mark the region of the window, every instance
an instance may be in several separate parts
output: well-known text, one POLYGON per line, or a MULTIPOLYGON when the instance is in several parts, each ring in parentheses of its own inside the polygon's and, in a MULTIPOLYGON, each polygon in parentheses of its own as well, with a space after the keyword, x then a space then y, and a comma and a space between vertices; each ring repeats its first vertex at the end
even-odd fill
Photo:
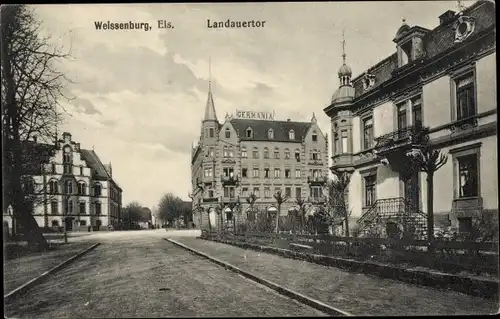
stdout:
POLYGON ((470 217, 466 217, 468 218, 458 218, 459 225, 459 232, 462 233, 468 233, 472 231, 472 218, 470 217))
POLYGON ((63 163, 63 173, 66 174, 72 174, 72 165, 70 164, 65 163, 64 165, 63 163))
POLYGON ((227 198, 234 198, 235 196, 235 188, 233 187, 224 187, 224 197, 227 198))
POLYGON ((291 170, 289 169, 285 169, 285 178, 291 178, 291 170))
POLYGON ((213 198, 214 196, 214 190, 213 189, 209 189, 208 192, 208 198, 213 198))
POLYGON ((269 129, 268 132, 268 138, 270 139, 274 139, 274 133, 273 129, 269 129))
POLYGON ((81 195, 86 195, 86 184, 83 182, 79 182, 78 185, 78 194, 81 195))
POLYGON ((295 192, 295 197, 297 198, 301 198, 301 189, 300 187, 296 187, 295 192))
POLYGON ((251 128, 247 128, 246 133, 246 137, 248 138, 252 138, 253 136, 253 132, 251 128))
POLYGON ((264 149, 264 157, 265 159, 269 159, 269 150, 266 146, 264 149))
POLYGON ((81 220, 80 222, 80 226, 86 226, 86 220, 81 220))
POLYGON ((254 168, 253 171, 253 176, 254 178, 258 178, 259 176, 259 170, 258 168, 254 168))
POLYGON ((94 184, 94 196, 101 196, 102 187, 101 186, 99 183, 95 183, 97 184, 94 184))
POLYGON ((290 159, 290 151, 287 147, 287 149, 285 149, 284 153, 285 159, 290 159))
POLYGON ((52 220, 51 224, 53 228, 54 227, 59 227, 59 222, 56 220, 52 220))
POLYGON ((313 142, 317 142, 317 136, 318 138, 316 131, 313 131, 312 136, 312 140, 313 142))
POLYGON ((280 153, 278 148, 275 148, 274 151, 274 157, 275 159, 279 159, 280 157, 280 153))
POLYGON ((80 202, 79 205, 79 214, 83 215, 86 214, 86 207, 85 202, 80 202))
POLYGON ((407 127, 407 117, 406 106, 406 102, 397 106, 398 110, 396 111, 398 112, 397 117, 397 124, 398 130, 401 130, 407 127))
POLYGON ((365 186, 365 201, 364 206, 367 207, 371 206, 375 203, 376 197, 376 175, 369 175, 364 178, 365 186))
POLYGON ((296 169, 295 172, 295 177, 297 178, 301 178, 301 170, 300 169, 296 169))
POLYGON ((336 155, 337 153, 337 151, 339 143, 339 135, 338 133, 334 133, 334 137, 333 150, 333 154, 336 155))
POLYGON ((372 118, 368 118, 363 121, 363 145, 364 149, 368 149, 372 147, 373 143, 373 122, 372 118))
POLYGON ((84 171, 83 166, 80 166, 80 175, 83 176, 84 175, 84 171))
POLYGON ((310 196, 314 198, 318 198, 322 196, 322 191, 321 187, 315 186, 310 188, 310 196))
POLYGON ((243 197, 247 197, 248 195, 248 189, 249 188, 246 187, 242 188, 242 195, 243 197))
POLYGON ((226 128, 225 133, 225 138, 229 139, 231 137, 231 133, 229 128, 226 128))
POLYGON ((421 128, 422 126, 423 121, 422 116, 422 100, 420 95, 411 99, 412 107, 412 111, 413 125, 418 128, 421 128))
POLYGON ((297 148, 295 151, 295 158, 297 162, 300 162, 300 152, 297 148))
POLYGON ((51 163, 51 173, 54 174, 56 173, 56 164, 55 163, 51 163))
POLYGON ((265 175, 264 177, 266 178, 270 178, 270 169, 268 168, 266 168, 264 169, 265 175))
POLYGON ((73 204, 72 200, 67 200, 66 203, 66 213, 68 214, 72 214, 73 212, 73 204))
POLYGON ((247 158, 247 151, 246 147, 242 147, 241 152, 241 157, 243 158, 247 158))
POLYGON ((209 137, 212 138, 214 137, 214 128, 209 128, 209 137))
POLYGON ((290 130, 289 133, 289 139, 291 140, 295 140, 295 134, 294 130, 290 130))
POLYGON ((213 168, 205 168, 204 171, 204 176, 207 177, 212 177, 213 175, 213 168))
POLYGON ((313 150, 311 155, 311 159, 314 160, 320 160, 320 152, 316 150, 313 150))
POLYGON ((291 198, 291 187, 285 187, 285 196, 289 198, 290 196, 291 198))
POLYGON ((342 130, 344 131, 341 131, 341 152, 345 154, 346 153, 348 153, 348 135, 346 130, 342 130))
POLYGON ((226 177, 233 177, 234 175, 234 169, 232 168, 223 168, 223 175, 226 177))
POLYGON ((242 168, 242 177, 246 177, 245 178, 247 177, 248 169, 249 168, 242 168))
POLYGON ((24 180, 23 185, 23 189, 25 193, 29 194, 33 194, 35 192, 34 181, 30 178, 28 178, 24 180))
POLYGON ((279 168, 275 168, 274 171, 274 176, 275 178, 279 178, 280 176, 280 170, 279 168))
POLYGON ((459 198, 475 197, 478 196, 478 159, 477 154, 471 154, 463 156, 457 158, 458 163, 459 189, 459 198))
POLYGON ((271 191, 270 187, 265 187, 264 189, 265 193, 265 197, 268 198, 272 197, 271 196, 271 191))
POLYGON ((254 159, 258 159, 259 157, 259 153, 257 148, 254 148, 253 151, 253 157, 254 159))
POLYGON ((72 151, 70 147, 66 147, 64 148, 63 159, 63 163, 66 164, 70 164, 72 163, 71 158, 71 153, 72 151))
POLYGON ((227 146, 224 146, 223 149, 223 156, 224 158, 228 158, 229 156, 229 151, 227 146))
POLYGON ((314 180, 318 180, 321 176, 321 170, 317 169, 314 169, 310 170, 310 174, 312 178, 313 177, 314 180))
POLYGON ((56 201, 52 201, 51 204, 51 214, 54 215, 58 214, 58 202, 56 201))
POLYGON ((400 66, 403 66, 410 62, 412 58, 411 56, 412 48, 412 42, 410 41, 407 42, 401 45, 401 55, 400 66))
POLYGON ((253 189, 253 193, 256 197, 260 197, 259 192, 259 187, 254 187, 253 189))
POLYGON ((210 157, 214 157, 214 149, 215 148, 211 147, 209 149, 209 155, 210 157))
POLYGON ((470 73, 455 80, 456 90, 457 120, 464 119, 476 115, 475 96, 474 77, 472 71, 470 73))
POLYGON ((101 215, 102 211, 101 208, 101 204, 100 202, 96 202, 95 205, 95 214, 97 215, 101 215))
POLYGON ((73 187, 72 189, 73 183, 71 180, 69 180, 65 182, 65 193, 68 194, 72 194, 73 192, 73 187))

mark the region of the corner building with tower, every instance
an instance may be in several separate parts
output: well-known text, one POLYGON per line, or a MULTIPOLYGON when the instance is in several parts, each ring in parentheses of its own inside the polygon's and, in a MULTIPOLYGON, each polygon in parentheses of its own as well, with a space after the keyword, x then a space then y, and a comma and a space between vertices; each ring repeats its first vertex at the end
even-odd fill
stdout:
MULTIPOLYGON (((258 196, 254 207, 272 214, 277 213, 278 209, 274 195, 279 190, 288 198, 281 206, 280 215, 287 215, 290 208, 295 204, 296 198, 300 198, 310 203, 324 203, 325 199, 323 190, 328 174, 328 137, 319 129, 314 113, 310 122, 279 121, 269 120, 270 116, 261 116, 262 119, 237 118, 227 115, 223 124, 218 121, 210 84, 204 117, 202 121, 200 139, 197 145, 193 147, 191 159, 192 179, 193 221, 204 229, 208 228, 208 217, 212 227, 221 227, 221 218, 216 212, 222 213, 222 224, 231 227, 235 212, 239 212, 237 222, 244 220, 249 205, 245 199, 252 193, 258 196), (201 213, 197 205, 204 209, 201 213)), ((258 114, 263 112, 236 112, 241 115, 258 114)))
POLYGON ((422 136, 428 137, 431 145, 448 156, 447 162, 434 173, 433 207, 435 225, 451 226, 461 232, 467 232, 471 227, 473 219, 481 214, 498 214, 498 189, 496 119, 497 108, 496 91, 496 34, 495 4, 487 1, 479 1, 456 13, 450 10, 439 16, 439 25, 431 30, 418 26, 410 26, 404 21, 394 36, 395 52, 355 78, 351 80, 352 73, 345 61, 339 71, 340 87, 333 95, 330 105, 323 110, 331 119, 333 169, 350 173, 351 177, 348 195, 349 208, 358 220, 362 233, 382 224, 390 218, 406 213, 415 216, 415 226, 420 227, 424 237, 427 208, 427 173, 412 169, 409 159, 422 136))

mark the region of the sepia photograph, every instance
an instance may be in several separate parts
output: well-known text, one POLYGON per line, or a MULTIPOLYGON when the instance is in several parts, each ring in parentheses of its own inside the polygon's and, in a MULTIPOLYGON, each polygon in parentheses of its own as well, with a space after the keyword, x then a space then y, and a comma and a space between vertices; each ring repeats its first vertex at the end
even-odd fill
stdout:
POLYGON ((497 150, 496 5, 494 0, 460 1, 441 0, 367 1, 79 4, 1 4, 1 71, 4 318, 103 318, 389 316, 494 315, 500 312, 499 226, 497 150))

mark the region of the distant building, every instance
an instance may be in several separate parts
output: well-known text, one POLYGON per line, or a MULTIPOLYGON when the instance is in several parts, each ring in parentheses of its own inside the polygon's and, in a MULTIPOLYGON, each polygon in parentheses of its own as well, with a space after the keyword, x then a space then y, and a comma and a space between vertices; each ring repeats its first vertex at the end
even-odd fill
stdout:
POLYGON ((140 221, 139 219, 138 224, 141 228, 145 229, 148 229, 152 227, 153 224, 152 213, 150 209, 146 207, 142 207, 140 213, 140 221))
MULTIPOLYGON (((262 112, 241 112, 239 118, 226 117, 222 124, 218 120, 210 86, 198 145, 193 148, 191 157, 193 206, 199 202, 205 212, 209 212, 211 226, 216 226, 220 219, 216 217, 215 206, 221 204, 223 208, 223 222, 227 222, 233 219, 232 206, 240 202, 241 217, 245 217, 249 206, 245 199, 252 193, 258 197, 256 205, 272 213, 277 213, 277 205, 273 195, 279 190, 289 198, 281 207, 281 215, 286 215, 297 197, 313 203, 321 203, 325 201, 323 189, 328 173, 328 140, 318 126, 314 113, 310 122, 276 121, 262 112)), ((194 223, 207 228, 208 218, 206 213, 201 214, 193 209, 195 216, 194 223)))
MULTIPOLYGON (((63 138, 52 145, 34 142, 28 142, 24 145, 25 151, 31 154, 44 154, 37 162, 45 164, 36 166, 31 174, 23 177, 23 189, 26 195, 32 198, 32 204, 27 209, 31 209, 36 221, 40 227, 61 227, 65 226, 68 231, 82 230, 87 231, 89 225, 96 229, 121 229, 122 219, 121 213, 122 205, 122 190, 113 177, 111 164, 103 164, 94 150, 81 149, 80 144, 71 139, 71 134, 63 133, 63 138)), ((12 228, 12 214, 7 211, 4 215, 4 223, 8 223, 8 228, 12 228)))
POLYGON ((410 26, 404 22, 397 31, 393 40, 397 51, 351 80, 352 73, 345 60, 338 73, 340 84, 325 112, 331 118, 333 139, 332 155, 334 169, 349 172, 351 176, 348 199, 352 217, 358 217, 363 228, 368 229, 379 222, 406 212, 412 212, 414 216, 420 216, 420 227, 425 231, 427 192, 426 173, 411 170, 408 155, 423 137, 428 136, 432 145, 448 155, 448 162, 434 174, 434 214, 446 215, 452 225, 462 231, 470 229, 474 215, 487 212, 498 214, 498 189, 496 120, 497 114, 496 79, 496 34, 495 4, 487 1, 479 1, 461 12, 446 11, 439 18, 439 25, 431 30, 418 26, 410 26))

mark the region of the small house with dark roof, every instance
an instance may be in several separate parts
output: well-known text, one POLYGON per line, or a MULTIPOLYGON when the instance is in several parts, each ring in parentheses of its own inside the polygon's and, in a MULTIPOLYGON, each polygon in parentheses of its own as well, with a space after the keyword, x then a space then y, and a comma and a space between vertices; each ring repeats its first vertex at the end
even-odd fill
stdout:
MULTIPOLYGON (((64 132, 61 139, 56 139, 53 145, 32 141, 23 142, 22 148, 24 160, 22 169, 23 175, 23 190, 33 204, 30 208, 39 226, 44 227, 65 228, 69 231, 79 231, 121 229, 122 190, 112 175, 111 163, 103 164, 99 157, 94 150, 81 149, 80 144, 73 141, 70 133, 64 132)), ((12 217, 4 213, 4 220, 12 227, 12 217)))
POLYGON ((320 204, 326 201, 322 189, 328 175, 328 139, 318 126, 315 114, 309 122, 299 122, 290 120, 280 121, 265 119, 256 119, 238 118, 227 115, 222 123, 217 118, 211 86, 209 81, 209 91, 198 144, 193 148, 191 153, 193 222, 204 228, 208 228, 209 218, 212 227, 221 227, 221 220, 216 213, 219 208, 223 213, 222 224, 232 227, 236 212, 240 210, 239 221, 243 222, 249 205, 246 200, 252 193, 257 196, 256 205, 272 214, 278 213, 276 201, 273 196, 280 190, 288 199, 281 207, 280 215, 287 215, 289 210, 294 204, 296 197, 320 204))
POLYGON ((496 92, 496 34, 495 4, 490 1, 478 1, 467 8, 460 8, 459 12, 448 10, 436 18, 436 27, 430 29, 415 25, 405 20, 387 40, 394 42, 395 52, 366 70, 358 70, 359 75, 351 80, 351 69, 344 62, 339 71, 339 87, 324 111, 331 118, 333 141, 332 149, 333 169, 351 174, 348 201, 352 217, 356 217, 363 233, 380 224, 409 215, 419 237, 426 236, 427 200, 429 193, 426 173, 419 170, 414 160, 422 143, 428 143, 448 156, 448 161, 434 173, 433 210, 436 215, 447 215, 453 227, 463 232, 470 230, 473 220, 487 214, 498 214, 498 196, 496 122, 497 105, 496 92))

